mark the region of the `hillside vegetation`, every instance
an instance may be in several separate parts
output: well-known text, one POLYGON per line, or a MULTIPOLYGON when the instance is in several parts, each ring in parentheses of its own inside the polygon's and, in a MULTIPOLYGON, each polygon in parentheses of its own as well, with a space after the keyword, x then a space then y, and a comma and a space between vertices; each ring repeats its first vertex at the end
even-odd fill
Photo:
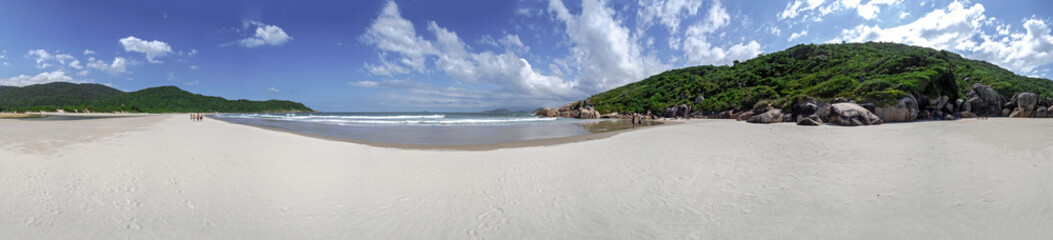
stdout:
POLYGON ((100 84, 78 84, 62 82, 16 87, 0 86, 0 111, 55 111, 60 109, 71 112, 75 111, 112 112, 118 111, 129 112, 161 113, 178 112, 304 112, 313 110, 300 103, 280 100, 256 101, 242 100, 228 100, 223 98, 190 93, 173 86, 154 87, 127 93, 100 84))
POLYGON ((759 101, 770 100, 774 106, 787 109, 799 102, 809 99, 827 100, 839 97, 884 105, 909 95, 934 97, 945 95, 955 99, 963 97, 973 83, 981 83, 990 86, 1007 97, 1022 92, 1032 92, 1046 98, 1053 98, 1053 81, 1021 76, 987 62, 967 59, 955 53, 901 44, 868 42, 840 44, 798 45, 782 51, 759 56, 753 59, 730 66, 697 66, 667 71, 649 78, 595 95, 587 99, 601 113, 622 112, 662 112, 668 107, 680 104, 691 104, 696 111, 709 112, 750 108, 759 101))

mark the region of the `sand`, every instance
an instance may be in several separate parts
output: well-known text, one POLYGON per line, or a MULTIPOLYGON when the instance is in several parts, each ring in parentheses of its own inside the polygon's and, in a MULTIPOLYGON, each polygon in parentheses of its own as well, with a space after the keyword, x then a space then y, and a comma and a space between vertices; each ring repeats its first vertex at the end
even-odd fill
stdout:
POLYGON ((565 239, 1039 239, 1053 235, 1053 119, 1002 119, 890 124, 868 127, 802 127, 789 124, 755 125, 725 120, 694 120, 681 124, 638 130, 590 141, 478 151, 406 150, 327 140, 211 120, 191 122, 181 115, 67 121, 31 121, 0 119, 0 205, 0 234, 11 239, 565 239))

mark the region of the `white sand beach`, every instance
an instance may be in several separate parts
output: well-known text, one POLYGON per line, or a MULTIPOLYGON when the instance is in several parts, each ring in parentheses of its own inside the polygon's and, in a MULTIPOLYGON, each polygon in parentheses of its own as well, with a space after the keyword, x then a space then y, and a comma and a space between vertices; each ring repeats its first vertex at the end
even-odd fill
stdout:
POLYGON ((0 118, 0 234, 7 239, 958 239, 1043 239, 1053 234, 1053 119, 1005 119, 922 122, 862 127, 804 127, 791 124, 756 125, 726 120, 693 120, 683 124, 647 128, 592 141, 480 151, 406 150, 327 140, 211 120, 191 123, 184 114, 69 121, 30 121, 0 118))

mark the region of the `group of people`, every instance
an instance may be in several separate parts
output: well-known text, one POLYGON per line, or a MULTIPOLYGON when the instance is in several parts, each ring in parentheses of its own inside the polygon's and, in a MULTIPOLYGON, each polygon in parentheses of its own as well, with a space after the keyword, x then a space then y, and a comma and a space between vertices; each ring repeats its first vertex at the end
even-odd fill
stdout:
POLYGON ((634 128, 638 125, 642 126, 643 124, 643 116, 639 114, 634 113, 631 117, 632 127, 634 128))
POLYGON ((197 121, 202 121, 204 117, 204 115, 203 114, 193 113, 189 115, 191 120, 196 122, 197 121))

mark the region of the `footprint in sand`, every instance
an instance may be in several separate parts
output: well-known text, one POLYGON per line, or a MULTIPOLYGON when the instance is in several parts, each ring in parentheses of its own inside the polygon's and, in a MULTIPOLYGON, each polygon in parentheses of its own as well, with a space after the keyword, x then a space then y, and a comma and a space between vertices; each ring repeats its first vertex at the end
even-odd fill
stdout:
POLYGON ((500 229, 501 226, 507 224, 508 219, 500 217, 505 211, 499 207, 492 207, 491 209, 477 216, 477 219, 481 221, 476 227, 472 228, 467 231, 468 235, 473 239, 486 239, 484 236, 492 233, 500 229))

